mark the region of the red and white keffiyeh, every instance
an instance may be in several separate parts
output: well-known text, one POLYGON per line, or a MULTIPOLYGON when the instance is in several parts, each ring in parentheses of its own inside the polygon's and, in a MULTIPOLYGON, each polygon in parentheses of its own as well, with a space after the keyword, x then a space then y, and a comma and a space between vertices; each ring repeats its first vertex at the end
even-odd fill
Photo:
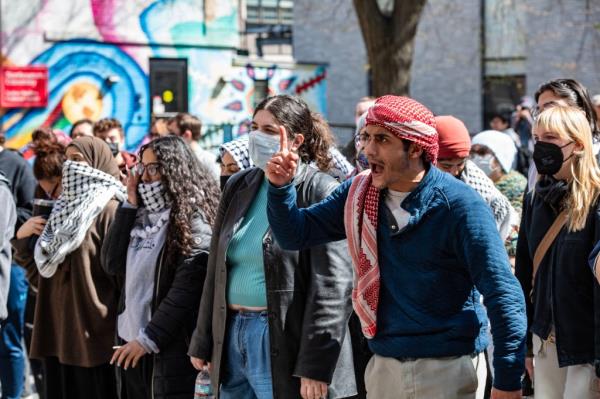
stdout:
POLYGON ((410 98, 399 96, 387 95, 378 98, 373 106, 369 108, 366 119, 366 126, 373 125, 381 126, 391 132, 398 137, 402 139, 414 142, 422 148, 430 162, 436 165, 439 146, 435 119, 433 113, 426 107, 420 103, 410 98))
POLYGON ((379 199, 380 191, 372 185, 372 178, 370 168, 355 177, 351 185, 345 205, 344 220, 349 249, 355 271, 352 295, 353 307, 359 318, 364 336, 369 339, 374 338, 376 331, 376 319, 379 296, 380 280, 377 245, 377 227, 379 199))
MULTIPOLYGON (((350 188, 344 209, 344 223, 353 265, 355 270, 352 296, 353 306, 359 318, 364 336, 369 339, 373 338, 377 331, 377 310, 379 301, 380 279, 377 244, 377 227, 380 190, 372 185, 371 171, 367 170, 355 176, 350 188)), ((378 98, 368 112, 366 125, 378 125, 388 130, 401 139, 412 141, 424 149, 428 160, 435 164, 439 148, 435 120, 431 111, 416 101, 409 98, 388 95, 378 98)))

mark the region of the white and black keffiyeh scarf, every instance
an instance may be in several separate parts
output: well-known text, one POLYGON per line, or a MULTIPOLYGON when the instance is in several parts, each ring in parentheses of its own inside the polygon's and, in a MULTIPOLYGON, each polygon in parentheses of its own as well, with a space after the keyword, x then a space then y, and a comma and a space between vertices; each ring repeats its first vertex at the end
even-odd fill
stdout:
POLYGON ((222 157, 225 151, 229 152, 232 157, 240 169, 240 170, 244 170, 254 166, 254 164, 251 159, 249 155, 249 141, 248 134, 232 141, 222 144, 219 150, 221 157, 222 157))
POLYGON ((161 181, 157 181, 152 183, 142 183, 138 184, 138 191, 142 200, 143 205, 149 212, 154 213, 159 212, 163 210, 170 205, 170 201, 168 199, 163 185, 161 181))
POLYGON ((67 255, 79 247, 92 223, 113 197, 122 202, 126 197, 126 189, 115 177, 88 165, 71 161, 66 161, 63 167, 62 185, 63 190, 52 211, 43 232, 36 244, 34 258, 40 274, 47 278, 53 276, 59 266, 64 260, 67 255))
POLYGON ((508 200, 496 187, 493 182, 474 162, 467 160, 465 167, 459 179, 478 192, 491 209, 499 232, 503 240, 507 238, 508 234, 512 231, 512 226, 514 223, 516 212, 508 200))

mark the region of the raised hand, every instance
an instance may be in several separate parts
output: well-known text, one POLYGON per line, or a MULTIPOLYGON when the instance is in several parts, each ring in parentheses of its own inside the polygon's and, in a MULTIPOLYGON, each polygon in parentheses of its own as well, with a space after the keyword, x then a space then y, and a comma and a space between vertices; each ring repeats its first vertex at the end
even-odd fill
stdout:
POLYGON ((272 185, 279 187, 289 184, 295 175, 299 158, 297 154, 288 148, 288 139, 286 130, 284 126, 279 126, 280 142, 280 147, 279 152, 276 153, 267 164, 266 169, 266 176, 272 185))
POLYGON ((125 167, 128 174, 127 185, 127 193, 128 197, 127 202, 134 207, 138 207, 138 200, 137 187, 140 177, 137 172, 137 168, 134 166, 130 168, 125 167))

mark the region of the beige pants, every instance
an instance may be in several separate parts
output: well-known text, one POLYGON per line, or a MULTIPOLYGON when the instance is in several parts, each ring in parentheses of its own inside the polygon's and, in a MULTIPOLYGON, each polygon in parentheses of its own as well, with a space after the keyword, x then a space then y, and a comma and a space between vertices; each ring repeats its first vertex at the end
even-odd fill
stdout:
POLYGON ((592 365, 578 365, 559 368, 556 347, 554 343, 547 341, 543 342, 538 336, 534 334, 533 339, 534 363, 534 390, 536 399, 596 399, 600 398, 600 393, 597 386, 595 388, 595 373, 592 365))
POLYGON ((375 355, 370 359, 365 372, 365 381, 368 399, 482 399, 484 394, 487 373, 484 354, 482 353, 475 357, 465 356, 454 358, 419 359, 412 361, 399 361, 393 358, 388 358, 375 355))

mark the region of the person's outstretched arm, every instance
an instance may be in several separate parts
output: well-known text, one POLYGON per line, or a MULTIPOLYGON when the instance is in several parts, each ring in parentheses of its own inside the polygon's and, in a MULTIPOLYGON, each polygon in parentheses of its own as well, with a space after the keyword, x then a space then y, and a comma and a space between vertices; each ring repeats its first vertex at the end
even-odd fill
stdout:
POLYGON ((280 130, 280 149, 267 164, 265 172, 269 182, 267 214, 271 228, 277 241, 282 248, 289 250, 296 250, 345 238, 344 221, 344 207, 351 181, 347 181, 341 185, 329 196, 319 203, 305 209, 298 209, 296 199, 296 189, 293 183, 293 179, 296 173, 299 157, 295 152, 289 150, 286 129, 282 126, 280 130))
POLYGON ((322 201, 307 208, 299 209, 297 205, 296 188, 292 183, 279 188, 269 185, 267 211, 269 223, 276 239, 280 246, 287 250, 297 250, 346 238, 344 226, 344 207, 351 181, 346 181, 322 201))

